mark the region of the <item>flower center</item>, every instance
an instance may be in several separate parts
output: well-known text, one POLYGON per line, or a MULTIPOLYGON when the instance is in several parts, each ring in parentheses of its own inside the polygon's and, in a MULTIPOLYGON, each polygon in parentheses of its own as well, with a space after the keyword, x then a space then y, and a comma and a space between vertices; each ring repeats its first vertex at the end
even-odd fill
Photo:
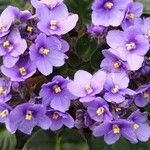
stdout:
POLYGON ((31 26, 27 26, 26 28, 26 32, 27 31, 31 33, 33 32, 33 27, 31 26))
POLYGON ((27 111, 25 117, 26 120, 31 121, 33 117, 32 112, 33 111, 27 111))
POLYGON ((92 93, 93 91, 93 90, 90 85, 91 84, 87 84, 86 83, 85 88, 88 94, 92 93))
POLYGON ((150 30, 147 31, 147 36, 150 37, 150 30))
POLYGON ((105 110, 104 109, 103 107, 99 107, 96 112, 97 115, 99 116, 103 114, 105 110))
POLYGON ((59 115, 56 113, 53 114, 53 119, 56 120, 59 118, 59 115))
POLYGON ((136 46, 134 42, 129 42, 131 43, 126 44, 126 49, 130 51, 131 50, 135 49, 136 47, 136 46))
POLYGON ((0 32, 3 28, 3 26, 0 22, 0 32))
POLYGON ((13 44, 12 46, 8 40, 7 40, 3 42, 3 47, 8 49, 8 51, 11 51, 13 48, 13 44))
POLYGON ((127 19, 133 20, 135 18, 135 14, 133 13, 129 13, 127 17, 127 19))
POLYGON ((121 66, 121 62, 120 61, 116 61, 113 66, 115 67, 113 68, 117 68, 116 69, 120 67, 121 66))
POLYGON ((114 124, 113 127, 113 132, 116 134, 120 133, 120 129, 118 125, 116 124, 114 124))
POLYGON ((116 108, 115 109, 116 112, 120 112, 121 110, 122 109, 118 107, 116 108))
POLYGON ((6 109, 4 110, 0 113, 0 116, 3 118, 5 118, 8 114, 9 113, 7 109, 6 109))
POLYGON ((55 20, 51 20, 50 23, 50 29, 52 30, 56 30, 57 21, 55 20))
POLYGON ((113 7, 113 3, 111 2, 106 2, 104 5, 105 8, 111 9, 113 7))
POLYGON ((138 129, 139 127, 139 126, 136 122, 133 126, 134 129, 138 129))
POLYGON ((43 48, 42 47, 39 51, 40 54, 47 55, 49 54, 49 49, 43 48))
POLYGON ((28 73, 27 72, 25 67, 21 67, 20 69, 19 67, 19 71, 22 76, 24 76, 28 73))
POLYGON ((147 92, 143 92, 143 97, 145 98, 149 98, 150 96, 150 94, 147 92))
POLYGON ((114 88, 112 88, 111 92, 115 94, 116 93, 119 91, 119 86, 117 85, 115 85, 114 88))
POLYGON ((44 4, 51 5, 53 4, 53 0, 44 0, 42 1, 44 4))
POLYGON ((6 93, 6 89, 4 87, 0 86, 0 94, 5 94, 6 93))
POLYGON ((53 86, 54 91, 56 94, 61 92, 62 91, 60 86, 56 85, 53 86))

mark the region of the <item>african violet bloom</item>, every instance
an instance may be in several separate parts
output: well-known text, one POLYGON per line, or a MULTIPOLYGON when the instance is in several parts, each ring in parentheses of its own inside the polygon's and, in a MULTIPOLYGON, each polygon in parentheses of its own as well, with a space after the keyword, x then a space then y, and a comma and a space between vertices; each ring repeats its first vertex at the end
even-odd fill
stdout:
POLYGON ((0 123, 5 123, 6 120, 9 115, 9 114, 12 109, 10 106, 5 103, 0 103, 0 123))
POLYGON ((147 106, 145 105, 149 104, 150 100, 150 83, 148 84, 144 84, 146 85, 141 86, 137 89, 136 94, 134 98, 134 101, 137 106, 142 107, 147 106))
POLYGON ((119 26, 122 22, 124 18, 125 13, 127 6, 131 0, 95 0, 92 6, 92 11, 93 9, 92 16, 92 23, 95 25, 99 25, 106 26, 106 27, 111 25, 112 26, 119 26))
POLYGON ((36 37, 38 38, 35 40, 35 44, 31 45, 30 50, 30 56, 31 60, 35 63, 38 69, 41 73, 45 75, 49 75, 51 72, 52 74, 53 66, 58 67, 64 65, 66 56, 64 53, 69 50, 69 46, 67 42, 63 40, 58 38, 59 37, 53 36, 48 37, 43 33, 36 37))
POLYGON ((27 45, 25 40, 21 38, 19 31, 17 29, 13 29, 8 36, 5 37, 0 39, 0 56, 3 56, 3 62, 4 66, 10 68, 14 66, 19 59, 19 56, 24 53, 27 48, 27 45))
POLYGON ((108 45, 113 49, 116 54, 118 54, 118 58, 119 56, 122 60, 127 61, 128 65, 129 65, 129 69, 133 71, 136 70, 137 70, 141 67, 144 60, 144 55, 148 52, 149 48, 149 42, 142 34, 139 29, 133 26, 132 26, 128 28, 124 31, 125 32, 118 30, 113 30, 109 32, 106 38, 107 40, 108 45))
POLYGON ((43 129, 47 129, 49 128, 51 123, 50 119, 46 116, 46 109, 42 106, 44 105, 38 104, 28 103, 24 103, 19 105, 11 111, 7 119, 6 120, 6 126, 8 130, 12 133, 15 133, 17 129, 27 134, 31 134, 32 131, 35 126, 38 126, 42 128, 43 129))
POLYGON ((11 81, 7 80, 3 79, 5 78, 0 78, 0 102, 4 103, 5 102, 9 101, 11 99, 12 95, 10 93, 11 85, 11 81))
POLYGON ((124 28, 126 28, 132 25, 134 25, 135 19, 140 17, 142 15, 143 11, 143 4, 138 2, 133 2, 129 4, 127 9, 126 14, 121 26, 124 28))
POLYGON ((38 24, 37 25, 38 28, 47 35, 61 35, 65 34, 70 31, 74 28, 78 20, 78 15, 76 14, 69 14, 67 9, 57 7, 57 9, 55 9, 52 11, 49 10, 46 6, 42 5, 37 9, 37 16, 38 16, 40 20, 38 24), (41 12, 42 10, 42 14, 41 12))
POLYGON ((74 76, 74 81, 73 81, 69 83, 68 84, 68 88, 71 93, 76 96, 79 97, 81 102, 88 102, 93 100, 95 95, 100 93, 103 89, 104 84, 106 79, 106 74, 105 72, 100 70, 98 71, 93 75, 88 72, 87 72, 83 70, 80 70, 76 72, 74 76))
POLYGON ((68 92, 67 85, 70 81, 68 78, 66 79, 61 76, 56 76, 51 80, 53 81, 46 84, 43 84, 42 88, 39 94, 42 99, 42 101, 43 105, 47 106, 51 105, 50 106, 53 108, 60 111, 64 111, 63 112, 69 109, 71 101, 71 100, 75 99, 75 95, 74 97, 69 91, 68 92))
POLYGON ((84 104, 87 105, 87 111, 90 117, 94 120, 99 122, 103 122, 110 121, 112 120, 112 116, 109 110, 109 107, 106 101, 103 99, 99 97, 96 98, 91 102, 84 104))
POLYGON ((21 58, 20 58, 18 62, 17 61, 16 65, 11 68, 8 68, 3 65, 2 67, 1 65, 1 70, 4 75, 10 78, 11 81, 19 81, 17 82, 23 81, 32 76, 36 71, 36 67, 34 63, 26 56, 25 56, 21 58))
POLYGON ((136 143, 138 142, 135 134, 133 130, 132 123, 126 120, 122 119, 120 119, 113 121, 109 122, 105 122, 96 127, 94 131, 93 132, 94 136, 104 136, 104 141, 108 144, 113 144, 120 139, 121 135, 122 136, 127 139, 132 143, 136 143))
POLYGON ((145 142, 149 140, 150 136, 150 125, 149 127, 148 123, 146 123, 148 115, 147 113, 143 113, 138 110, 134 112, 128 117, 128 120, 132 122, 133 129, 136 135, 137 139, 143 142, 145 142))
POLYGON ((124 73, 112 73, 108 74, 105 85, 106 92, 104 96, 104 99, 109 102, 121 103, 121 102, 125 101, 125 95, 128 94, 126 95, 131 95, 135 94, 135 92, 128 88, 127 88, 129 83, 129 79, 127 75, 124 73))
POLYGON ((105 70, 109 72, 126 72, 128 68, 127 63, 119 58, 118 56, 111 52, 111 49, 106 49, 102 51, 102 52, 105 57, 106 58, 102 60, 100 67, 105 70))
POLYGON ((69 113, 65 112, 59 112, 61 111, 50 109, 52 110, 48 110, 46 114, 49 118, 51 120, 50 129, 53 131, 59 130, 63 125, 67 126, 69 128, 73 128, 74 126, 74 120, 69 113))

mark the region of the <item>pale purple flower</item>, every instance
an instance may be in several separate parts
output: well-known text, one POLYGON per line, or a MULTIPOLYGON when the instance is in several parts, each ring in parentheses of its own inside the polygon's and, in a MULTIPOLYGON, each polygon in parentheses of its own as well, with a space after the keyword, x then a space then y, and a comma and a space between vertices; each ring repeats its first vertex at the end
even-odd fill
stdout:
POLYGON ((93 75, 88 72, 83 70, 80 70, 76 72, 74 76, 74 80, 72 82, 68 83, 68 88, 71 93, 76 96, 79 97, 81 102, 88 102, 93 100, 95 95, 100 93, 103 89, 104 84, 106 79, 106 74, 105 72, 100 70, 98 71, 93 75))

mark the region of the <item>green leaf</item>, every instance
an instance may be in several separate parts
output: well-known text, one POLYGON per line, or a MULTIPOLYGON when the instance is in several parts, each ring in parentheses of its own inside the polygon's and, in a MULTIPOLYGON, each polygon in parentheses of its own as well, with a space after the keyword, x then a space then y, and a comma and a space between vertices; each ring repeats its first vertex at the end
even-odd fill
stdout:
POLYGON ((144 4, 144 14, 150 14, 150 0, 136 0, 134 1, 140 2, 144 4))

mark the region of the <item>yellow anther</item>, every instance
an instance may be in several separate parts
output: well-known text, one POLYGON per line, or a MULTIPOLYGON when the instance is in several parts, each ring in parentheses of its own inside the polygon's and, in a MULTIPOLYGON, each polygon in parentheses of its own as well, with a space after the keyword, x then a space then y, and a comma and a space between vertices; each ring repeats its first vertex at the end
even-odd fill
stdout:
POLYGON ((117 107, 119 108, 115 108, 116 113, 117 112, 120 112, 121 110, 121 108, 117 107))
POLYGON ((150 30, 148 30, 146 35, 149 37, 150 37, 150 30))
POLYGON ((143 97, 145 98, 149 98, 150 97, 150 93, 146 92, 143 92, 143 97))
POLYGON ((3 26, 0 22, 0 30, 4 29, 3 28, 3 26))
POLYGON ((119 86, 117 85, 115 85, 113 89, 110 91, 115 94, 116 93, 119 91, 119 86))
POLYGON ((117 68, 116 69, 120 67, 121 66, 121 62, 120 61, 116 61, 113 66, 115 67, 113 68, 117 68))
POLYGON ((126 49, 130 51, 131 50, 135 49, 136 47, 136 46, 134 42, 129 42, 131 43, 126 44, 126 49))
POLYGON ((44 4, 51 5, 52 5, 54 1, 55 0, 44 0, 42 1, 44 4))
POLYGON ((29 32, 33 32, 33 27, 31 26, 27 26, 26 30, 29 32))
POLYGON ((13 48, 13 47, 10 43, 10 42, 6 40, 6 41, 3 42, 3 47, 4 47, 8 49, 10 52, 13 48))
POLYGON ((44 55, 48 55, 49 51, 49 49, 47 49, 41 48, 39 52, 39 53, 44 55))
POLYGON ((5 94, 6 93, 6 89, 4 87, 0 86, 0 94, 5 94))
POLYGON ((118 125, 116 124, 114 124, 113 127, 113 132, 116 134, 120 133, 120 129, 118 125))
POLYGON ((133 20, 135 18, 135 14, 133 13, 129 13, 127 17, 127 19, 133 20))
POLYGON ((91 84, 87 84, 86 83, 85 88, 88 94, 91 94, 89 93, 93 92, 93 90, 90 85, 91 84))
POLYGON ((51 20, 50 23, 50 28, 51 30, 55 30, 56 29, 57 21, 55 20, 51 20))
POLYGON ((26 120, 31 121, 33 116, 32 115, 32 111, 27 111, 25 117, 26 120))
POLYGON ((53 88, 56 94, 61 92, 62 91, 60 86, 56 85, 54 85, 53 88))
POLYGON ((3 110, 1 113, 0 111, 0 116, 1 118, 5 118, 8 114, 9 113, 7 109, 3 110))
POLYGON ((20 69, 19 67, 19 71, 22 76, 25 76, 27 74, 26 69, 25 67, 21 67, 20 69))
POLYGON ((54 120, 57 120, 59 117, 60 116, 56 113, 54 113, 52 117, 53 117, 54 120))
POLYGON ((104 5, 105 7, 111 9, 113 7, 113 3, 111 2, 106 2, 104 5))
POLYGON ((97 115, 99 116, 103 114, 105 110, 104 109, 103 107, 99 107, 96 112, 97 115))
POLYGON ((138 129, 139 127, 139 126, 136 122, 133 126, 134 129, 138 129))

